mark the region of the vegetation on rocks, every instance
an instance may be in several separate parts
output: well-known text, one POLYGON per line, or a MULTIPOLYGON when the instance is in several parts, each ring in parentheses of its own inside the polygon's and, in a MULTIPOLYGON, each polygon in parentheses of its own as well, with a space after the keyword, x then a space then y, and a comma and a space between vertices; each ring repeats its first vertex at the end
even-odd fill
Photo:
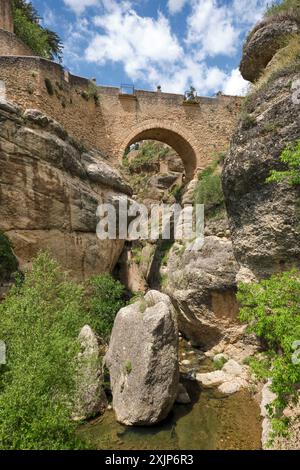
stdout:
POLYGON ((25 0, 13 0, 14 28, 15 33, 23 42, 29 46, 34 53, 41 57, 48 59, 57 59, 61 60, 63 47, 59 36, 54 32, 41 26, 40 21, 41 19, 37 11, 32 4, 32 3, 25 0))
POLYGON ((0 282, 4 281, 9 279, 10 275, 18 270, 18 262, 13 252, 11 243, 5 234, 0 231, 0 282))
POLYGON ((282 153, 280 157, 280 161, 286 165, 288 169, 284 171, 273 170, 270 176, 267 180, 268 183, 274 182, 278 182, 284 180, 288 180, 291 185, 300 185, 300 139, 294 144, 288 144, 285 149, 282 153))
POLYGON ((274 433, 282 434, 286 433, 288 423, 283 413, 291 398, 297 404, 299 397, 300 369, 299 361, 296 356, 300 338, 300 316, 299 312, 300 292, 300 273, 294 270, 289 272, 273 275, 270 279, 251 284, 241 284, 239 288, 238 299, 242 306, 240 314, 241 321, 249 323, 249 332, 255 333, 262 340, 265 347, 265 354, 261 360, 256 360, 253 365, 256 372, 263 379, 272 378, 271 390, 278 396, 269 407, 269 414, 273 421, 273 427, 274 433))
POLYGON ((107 275, 91 279, 88 297, 84 286, 70 281, 48 254, 42 253, 33 263, 33 269, 25 275, 24 282, 17 283, 0 306, 0 326, 1 338, 7 345, 7 364, 0 367, 0 449, 74 449, 83 448, 87 445, 78 439, 75 434, 76 426, 71 420, 76 382, 76 374, 77 356, 80 350, 78 335, 83 326, 88 324, 102 336, 107 336, 115 315, 121 303, 119 299, 122 293, 121 286, 107 275))
POLYGON ((104 275, 92 277, 89 281, 87 290, 88 296, 87 305, 93 319, 94 328, 104 340, 108 340, 114 323, 115 317, 119 310, 125 305, 124 300, 124 287, 120 282, 116 281, 108 274, 102 274, 104 275))
POLYGON ((282 2, 278 3, 273 3, 269 5, 266 11, 265 16, 267 17, 271 17, 279 15, 282 15, 283 17, 287 15, 300 20, 300 1, 298 0, 283 0, 282 2))
POLYGON ((164 157, 168 153, 169 149, 156 142, 149 141, 144 143, 139 150, 137 155, 130 163, 126 157, 124 158, 123 165, 128 169, 130 173, 140 173, 144 169, 148 167, 150 168, 155 167, 155 169, 158 164, 160 159, 164 157))
POLYGON ((204 204, 206 212, 213 214, 220 211, 220 210, 224 209, 224 196, 222 188, 221 177, 217 161, 211 164, 211 165, 201 172, 199 176, 199 180, 196 187, 195 194, 195 200, 196 204, 204 204))

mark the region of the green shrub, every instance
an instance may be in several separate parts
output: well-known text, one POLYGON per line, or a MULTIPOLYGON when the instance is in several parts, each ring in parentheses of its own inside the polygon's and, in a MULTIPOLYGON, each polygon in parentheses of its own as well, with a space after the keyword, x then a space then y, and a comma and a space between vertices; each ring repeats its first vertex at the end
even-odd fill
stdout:
POLYGON ((238 300, 242 306, 240 314, 241 320, 249 324, 249 331, 254 333, 264 341, 267 355, 260 365, 254 364, 257 371, 265 378, 269 376, 272 380, 272 390, 276 393, 277 398, 270 407, 269 412, 275 423, 274 430, 281 433, 285 427, 286 422, 281 413, 287 405, 290 398, 297 403, 299 395, 298 389, 300 382, 300 365, 293 362, 292 358, 294 353, 294 342, 300 340, 300 273, 294 269, 293 271, 274 275, 270 279, 252 284, 243 284, 239 285, 238 300))
POLYGON ((219 174, 217 163, 213 163, 212 165, 203 170, 199 176, 199 180, 196 187, 195 194, 195 200, 196 204, 204 204, 207 211, 217 207, 222 208, 224 207, 224 196, 222 186, 220 172, 219 174))
POLYGON ((280 157, 281 162, 287 165, 288 169, 284 171, 273 170, 270 176, 267 180, 268 183, 281 181, 286 180, 292 185, 300 185, 300 140, 297 140, 295 144, 289 144, 282 153, 280 157))
POLYGON ((27 2, 26 0, 13 0, 14 28, 15 34, 38 56, 48 59, 53 59, 57 58, 61 61, 62 51, 62 45, 59 36, 54 32, 42 27, 40 24, 40 17, 31 2, 27 2))
POLYGON ((221 358, 214 361, 214 369, 217 370, 221 370, 228 361, 229 360, 224 357, 221 358))
POLYGON ((140 148, 137 156, 130 162, 125 157, 124 162, 124 166, 126 166, 131 173, 138 173, 144 170, 154 170, 158 169, 159 160, 167 156, 169 149, 165 147, 162 147, 162 144, 155 142, 149 142, 145 142, 140 148))
POLYGON ((92 277, 89 281, 87 290, 88 294, 87 306, 93 318, 94 323, 94 328, 103 339, 108 340, 110 335, 116 315, 121 308, 125 306, 124 295, 125 288, 121 283, 115 280, 108 274, 103 274, 103 275, 92 277))
POLYGON ((0 282, 7 280, 9 280, 11 274, 18 270, 18 262, 12 251, 12 246, 10 240, 0 230, 0 282))
POLYGON ((68 280, 60 270, 58 264, 46 254, 41 254, 33 263, 33 270, 26 275, 23 283, 13 288, 6 299, 0 306, 0 325, 1 339, 7 344, 7 364, 0 369, 0 450, 18 449, 72 449, 84 447, 83 443, 76 438, 75 431, 76 426, 70 419, 75 386, 76 358, 80 348, 77 339, 80 330, 86 323, 91 324, 92 320, 83 307, 83 288, 68 280))

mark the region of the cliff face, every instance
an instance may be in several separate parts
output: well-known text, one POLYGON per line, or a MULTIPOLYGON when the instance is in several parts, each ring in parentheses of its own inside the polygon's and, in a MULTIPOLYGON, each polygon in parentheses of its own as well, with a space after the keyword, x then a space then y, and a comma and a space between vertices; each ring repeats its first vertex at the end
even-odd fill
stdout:
MULTIPOLYGON (((241 266, 240 279, 257 277, 264 278, 277 271, 289 269, 293 265, 300 266, 300 223, 299 202, 300 192, 299 187, 293 187, 286 183, 267 184, 266 179, 273 169, 281 170, 286 169, 280 161, 280 155, 286 145, 300 139, 300 106, 296 91, 300 73, 299 63, 295 61, 282 67, 278 58, 283 51, 278 49, 278 37, 289 29, 287 22, 264 22, 257 26, 254 33, 245 46, 241 70, 245 78, 253 77, 253 56, 255 50, 257 70, 261 73, 267 66, 269 77, 261 83, 258 83, 246 101, 240 122, 232 141, 230 152, 225 162, 223 173, 223 183, 235 255, 241 266), (268 56, 266 59, 266 37, 268 41, 268 56), (272 30, 274 33, 272 47, 272 30)), ((289 23, 292 29, 296 26, 289 23)))
POLYGON ((26 268, 41 249, 47 249, 74 278, 81 280, 95 274, 112 270, 123 248, 123 242, 114 240, 101 241, 96 236, 96 226, 98 222, 96 212, 98 204, 131 193, 131 189, 122 179, 119 174, 104 161, 99 153, 87 152, 71 139, 58 123, 37 111, 28 109, 23 115, 18 107, 6 102, 0 102, 0 228, 12 241, 15 253, 19 260, 21 269, 26 268))

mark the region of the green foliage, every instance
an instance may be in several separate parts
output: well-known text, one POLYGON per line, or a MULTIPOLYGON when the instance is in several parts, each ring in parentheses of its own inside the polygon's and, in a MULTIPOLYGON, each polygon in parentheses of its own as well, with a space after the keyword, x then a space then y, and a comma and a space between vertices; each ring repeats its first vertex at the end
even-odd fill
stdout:
POLYGON ((269 357, 265 356, 265 357, 259 360, 259 359, 253 357, 247 358, 244 362, 244 364, 248 365, 252 370, 252 371, 256 377, 260 380, 267 380, 270 376, 271 365, 271 361, 269 357))
POLYGON ((124 367, 124 370, 127 375, 131 375, 130 374, 132 371, 132 365, 131 361, 127 361, 124 367))
POLYGON ((290 398, 297 403, 299 394, 298 387, 300 383, 300 365, 292 361, 294 351, 293 343, 300 340, 300 272, 294 271, 282 273, 256 284, 241 284, 239 287, 238 300, 242 306, 240 315, 241 320, 249 324, 249 331, 255 333, 263 340, 267 350, 267 357, 262 364, 253 364, 259 374, 264 378, 268 376, 272 379, 272 389, 278 397, 269 408, 269 415, 277 421, 277 431, 284 423, 282 413, 290 398), (278 421, 282 421, 279 427, 278 421))
POLYGON ((222 208, 224 207, 224 196, 222 187, 221 178, 220 174, 218 170, 218 165, 216 161, 200 173, 199 180, 196 187, 195 194, 195 204, 205 204, 207 211, 217 207, 222 208))
POLYGON ((280 2, 274 2, 268 7, 266 12, 264 16, 269 17, 284 13, 289 11, 293 12, 297 12, 297 10, 300 10, 300 0, 284 0, 280 2))
POLYGON ((9 279, 11 274, 18 270, 18 262, 12 251, 12 246, 10 240, 0 230, 0 282, 9 279))
POLYGON ((214 361, 214 369, 217 370, 221 370, 228 361, 225 357, 223 357, 214 361))
POLYGON ((62 45, 59 36, 54 32, 42 27, 40 24, 41 19, 30 1, 28 4, 26 0, 13 0, 14 28, 15 33, 23 42, 29 46, 34 53, 41 57, 48 59, 57 59, 61 60, 62 54, 62 45))
POLYGON ((46 254, 42 254, 34 261, 32 271, 25 275, 24 282, 14 287, 0 307, 0 323, 1 339, 6 342, 8 352, 7 365, 0 368, 0 449, 38 449, 70 449, 81 448, 85 445, 75 437, 75 425, 70 419, 75 386, 76 358, 80 348, 77 339, 80 330, 86 323, 91 324, 91 319, 83 307, 83 288, 67 280, 56 263, 46 254))
POLYGON ((90 98, 94 100, 95 103, 98 107, 99 103, 99 96, 98 89, 95 83, 91 81, 89 84, 87 94, 88 98, 90 99, 90 98))
POLYGON ((297 140, 295 144, 289 144, 282 153, 280 157, 281 162, 287 165, 288 169, 289 170, 283 171, 272 170, 270 177, 267 180, 268 183, 281 181, 286 180, 293 186, 300 184, 300 140, 297 140))
POLYGON ((130 162, 125 157, 123 164, 132 173, 140 173, 143 169, 152 168, 154 171, 158 166, 159 161, 167 155, 169 151, 169 149, 165 147, 158 143, 149 141, 144 143, 143 144, 140 149, 137 156, 130 162))
POLYGON ((108 274, 103 274, 103 275, 92 277, 89 281, 87 291, 88 292, 87 307, 93 318, 93 324, 95 329, 103 339, 108 340, 114 323, 116 315, 121 308, 125 306, 124 295, 124 286, 119 282, 115 280, 108 274))

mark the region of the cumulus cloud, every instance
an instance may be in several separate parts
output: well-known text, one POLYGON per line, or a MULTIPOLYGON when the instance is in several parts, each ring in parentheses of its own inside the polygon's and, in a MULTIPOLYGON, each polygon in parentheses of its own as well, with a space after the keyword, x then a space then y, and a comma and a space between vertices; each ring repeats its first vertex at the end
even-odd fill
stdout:
POLYGON ((188 0, 168 0, 168 8, 171 14, 175 14, 181 11, 185 5, 187 1, 188 0))
POLYGON ((187 43, 191 45, 196 43, 202 52, 210 56, 215 56, 220 54, 227 55, 232 55, 236 52, 238 45, 238 40, 240 33, 240 29, 234 26, 232 12, 227 6, 219 5, 216 0, 198 0, 193 3, 192 12, 187 20, 188 30, 187 43))
POLYGON ((227 94, 244 95, 248 85, 242 78, 238 69, 228 70, 228 59, 236 65, 236 59, 241 47, 241 42, 244 34, 262 15, 269 0, 171 0, 167 2, 168 12, 172 15, 181 11, 186 4, 187 14, 184 19, 186 24, 186 31, 180 36, 172 30, 172 17, 158 11, 156 16, 147 17, 141 13, 141 0, 63 0, 77 15, 77 19, 68 32, 65 50, 69 62, 77 68, 77 63, 85 61, 99 65, 99 69, 113 63, 120 65, 124 71, 124 80, 139 81, 152 88, 161 85, 164 91, 183 93, 192 83, 200 94, 212 94, 220 90, 227 94), (98 7, 87 11, 86 7, 98 7))
POLYGON ((176 36, 172 34, 170 25, 167 19, 161 14, 155 19, 148 17, 140 17, 133 9, 127 10, 115 5, 114 9, 94 18, 94 25, 104 31, 95 35, 89 46, 86 50, 86 59, 93 62, 96 62, 102 65, 109 61, 122 63, 128 76, 134 79, 146 77, 149 71, 154 67, 167 67, 179 60, 183 55, 183 50, 176 36))
POLYGON ((222 91, 227 95, 244 96, 247 94, 249 87, 249 82, 245 81, 241 75, 239 69, 234 69, 226 79, 223 84, 223 86, 222 91))

